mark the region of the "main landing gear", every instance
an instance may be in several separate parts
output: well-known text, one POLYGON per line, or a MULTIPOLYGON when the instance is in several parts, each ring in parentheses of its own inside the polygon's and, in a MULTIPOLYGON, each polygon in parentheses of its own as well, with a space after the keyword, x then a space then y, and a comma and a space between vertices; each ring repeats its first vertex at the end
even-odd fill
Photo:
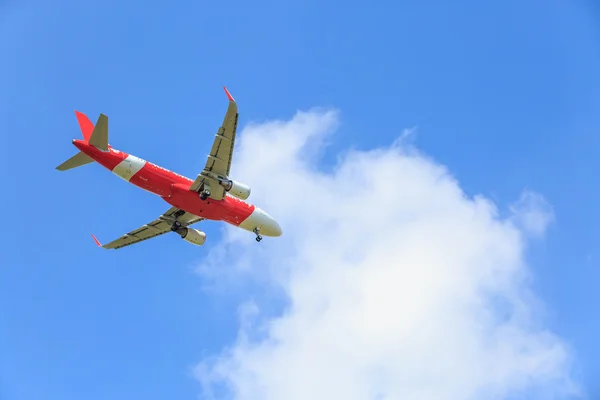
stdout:
POLYGON ((172 232, 177 232, 178 229, 182 228, 182 224, 178 221, 176 221, 178 220, 174 221, 170 228, 172 232))
POLYGON ((183 226, 179 220, 178 222, 178 218, 185 214, 185 211, 180 209, 181 210, 179 210, 173 214, 174 220, 170 228, 170 230, 179 234, 183 226))
POLYGON ((262 236, 259 233, 259 228, 257 227, 258 228, 254 228, 253 231, 256 235, 256 241, 259 242, 262 240, 262 236))
POLYGON ((210 197, 211 193, 209 185, 205 182, 203 185, 203 187, 200 196, 201 200, 205 201, 210 197))

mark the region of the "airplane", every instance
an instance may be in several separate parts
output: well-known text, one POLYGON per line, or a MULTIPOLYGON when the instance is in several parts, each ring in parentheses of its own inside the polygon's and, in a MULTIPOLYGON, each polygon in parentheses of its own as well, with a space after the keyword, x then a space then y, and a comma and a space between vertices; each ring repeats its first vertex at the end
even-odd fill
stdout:
POLYGON ((238 120, 237 104, 227 89, 223 87, 228 98, 229 104, 222 126, 218 129, 204 169, 193 180, 130 154, 115 149, 108 142, 108 116, 100 114, 95 126, 85 114, 75 111, 83 139, 73 139, 72 143, 80 151, 55 169, 65 171, 95 162, 110 170, 116 175, 128 182, 163 198, 172 207, 155 220, 104 245, 92 234, 96 245, 105 249, 117 249, 171 232, 178 233, 183 240, 200 247, 206 242, 206 233, 188 226, 204 220, 222 221, 254 233, 258 243, 265 237, 278 237, 282 235, 282 229, 274 218, 258 207, 246 202, 251 192, 251 187, 229 178, 238 120))

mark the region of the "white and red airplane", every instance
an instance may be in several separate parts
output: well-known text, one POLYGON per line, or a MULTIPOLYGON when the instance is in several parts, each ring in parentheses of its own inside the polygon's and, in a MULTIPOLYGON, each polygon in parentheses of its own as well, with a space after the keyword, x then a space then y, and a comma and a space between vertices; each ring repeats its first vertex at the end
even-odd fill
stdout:
POLYGON ((224 86, 229 101, 229 105, 222 125, 218 130, 205 167, 195 180, 190 179, 132 155, 117 150, 108 144, 108 117, 101 113, 95 126, 83 113, 75 111, 84 140, 75 140, 71 141, 80 151, 55 169, 63 171, 86 165, 95 161, 123 179, 161 197, 172 207, 157 219, 134 230, 107 244, 103 245, 92 235, 97 245, 106 249, 116 249, 134 244, 172 231, 177 233, 186 241, 200 246, 205 243, 206 233, 188 226, 206 219, 223 221, 254 233, 258 242, 262 241, 262 235, 276 237, 282 235, 282 230, 274 218, 259 208, 244 201, 249 197, 251 190, 248 186, 230 179, 229 176, 237 128, 238 114, 236 102, 224 86))

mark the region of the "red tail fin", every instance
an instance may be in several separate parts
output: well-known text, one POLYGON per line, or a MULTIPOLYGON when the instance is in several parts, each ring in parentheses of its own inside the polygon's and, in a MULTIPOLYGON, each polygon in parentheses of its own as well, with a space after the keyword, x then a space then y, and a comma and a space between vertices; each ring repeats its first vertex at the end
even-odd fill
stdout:
POLYGON ((78 111, 75 111, 76 116, 82 133, 83 137, 86 142, 89 142, 91 136, 94 129, 94 125, 89 119, 86 115, 78 111))

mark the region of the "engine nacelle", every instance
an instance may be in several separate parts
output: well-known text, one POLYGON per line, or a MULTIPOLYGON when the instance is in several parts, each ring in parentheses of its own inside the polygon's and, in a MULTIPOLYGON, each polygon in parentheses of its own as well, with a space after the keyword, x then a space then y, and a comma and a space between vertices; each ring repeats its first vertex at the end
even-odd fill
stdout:
POLYGON ((220 185, 224 187, 226 191, 237 198, 242 200, 246 200, 250 196, 251 192, 251 188, 248 186, 236 181, 230 180, 220 180, 220 185))
POLYGON ((195 245, 200 246, 204 244, 206 239, 206 235, 204 232, 191 228, 184 228, 185 230, 181 236, 184 240, 195 245))

